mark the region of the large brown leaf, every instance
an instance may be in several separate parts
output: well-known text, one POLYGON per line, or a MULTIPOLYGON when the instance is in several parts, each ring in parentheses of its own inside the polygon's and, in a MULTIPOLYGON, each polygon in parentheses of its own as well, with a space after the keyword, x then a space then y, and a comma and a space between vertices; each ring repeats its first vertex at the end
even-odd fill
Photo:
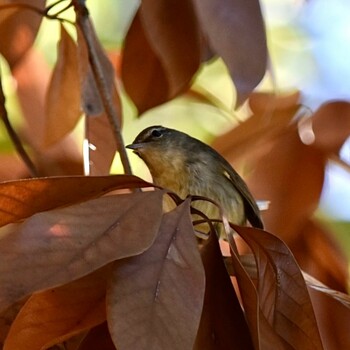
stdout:
MULTIPOLYGON (((86 137, 92 147, 89 147, 90 171, 90 175, 104 175, 108 174, 117 149, 117 145, 113 128, 103 104, 103 99, 101 94, 102 90, 97 83, 91 66, 89 62, 89 54, 81 30, 77 27, 80 71, 81 95, 82 104, 86 117, 86 137)), ((121 104, 115 81, 116 78, 114 69, 94 31, 92 31, 94 46, 102 71, 103 79, 105 81, 108 95, 107 99, 110 99, 115 109, 118 119, 116 122, 121 126, 122 116, 121 104)))
POLYGON ((78 58, 77 46, 66 30, 61 24, 61 36, 58 48, 58 57, 53 72, 46 97, 46 117, 45 122, 46 126, 45 137, 45 144, 50 145, 55 143, 71 132, 76 125, 82 113, 80 100, 81 92, 79 79, 78 58))
POLYGON ((258 152, 260 148, 264 148, 268 142, 279 136, 287 131, 300 106, 300 93, 296 92, 283 95, 276 95, 268 93, 262 93, 258 92, 251 95, 249 99, 249 106, 253 113, 253 115, 236 127, 221 136, 214 141, 212 145, 215 149, 219 151, 224 157, 230 161, 237 161, 238 156, 246 159, 247 154, 258 152))
POLYGON ((140 114, 177 96, 187 90, 191 81, 201 62, 201 47, 202 43, 196 17, 191 0, 171 1, 158 0, 154 1, 142 1, 140 8, 136 14, 129 29, 125 42, 122 65, 122 78, 126 90, 138 109, 140 114))
POLYGON ((198 70, 201 59, 199 29, 197 25, 197 20, 191 0, 145 0, 141 2, 140 13, 144 29, 150 45, 164 67, 169 85, 169 93, 172 98, 187 89, 188 85, 196 71, 198 70))
POLYGON ((348 349, 350 342, 350 334, 348 330, 348 326, 350 321, 350 315, 349 308, 346 307, 338 301, 328 295, 310 288, 310 293, 318 323, 325 349, 330 350, 348 349))
POLYGON ((113 189, 124 189, 150 186, 146 182, 134 176, 120 175, 100 177, 86 177, 82 176, 70 177, 57 177, 21 180, 5 182, 0 184, 0 226, 15 222, 28 217, 36 213, 72 203, 81 201, 101 195, 113 189))
POLYGON ((79 26, 76 26, 77 36, 77 48, 79 59, 79 70, 81 89, 82 96, 81 97, 82 108, 84 112, 87 116, 96 116, 101 115, 104 111, 103 103, 93 74, 89 59, 89 54, 86 42, 85 41, 84 36, 79 26))
POLYGON ((110 274, 110 265, 107 266, 94 272, 82 278, 62 286, 32 295, 21 310, 12 325, 4 346, 4 350, 39 349, 46 349, 53 345, 61 343, 74 335, 87 330, 103 322, 106 318, 105 305, 105 297, 107 281, 110 274))
MULTIPOLYGON (((266 320, 283 342, 283 349, 323 349, 313 309, 306 285, 301 272, 292 254, 285 244, 278 238, 267 232, 253 228, 233 226, 236 232, 247 242, 255 256, 258 274, 257 291, 259 299, 259 307, 266 320)), ((243 301, 245 291, 241 290, 243 301)), ((247 313, 248 318, 251 316, 247 313)), ((244 307, 247 301, 245 300, 244 307)))
POLYGON ((198 250, 190 215, 190 201, 186 200, 185 202, 172 211, 163 216, 159 235, 150 249, 138 256, 116 262, 114 275, 107 296, 107 318, 112 338, 117 348, 125 350, 130 349, 154 349, 169 349, 191 349, 194 343, 200 320, 204 297, 205 281, 204 270, 198 250))
POLYGON ((136 14, 126 36, 124 46, 122 60, 122 68, 121 77, 126 91, 136 106, 140 114, 153 107, 165 102, 170 99, 169 85, 164 67, 150 45, 143 26, 139 13, 136 14))
POLYGON ((348 267, 348 261, 345 254, 345 247, 341 247, 335 240, 331 231, 324 225, 314 219, 309 219, 304 226, 300 228, 298 239, 289 245, 302 269, 329 286, 333 288, 346 293, 348 289, 349 274, 348 267))
MULTIPOLYGON (((11 68, 14 68, 16 65, 33 44, 42 20, 42 16, 39 15, 32 11, 24 10, 21 8, 13 8, 9 9, 2 9, 0 15, 0 35, 1 39, 0 44, 0 52, 8 62, 11 68)), ((38 9, 43 10, 45 6, 45 0, 14 0, 10 3, 24 3, 37 7, 38 9)), ((1 0, 0 5, 6 4, 10 2, 5 0, 1 0)))
MULTIPOLYGON (((310 275, 302 271, 310 296, 316 317, 322 341, 326 349, 334 350, 346 348, 346 347, 350 342, 346 329, 350 315, 350 297, 349 295, 330 288, 310 275)), ((250 254, 239 257, 244 261, 244 267, 249 271, 249 275, 255 280, 257 279, 257 268, 253 254, 250 254)), ((225 260, 232 276, 236 274, 232 266, 232 262, 225 260)))
POLYGON ((235 252, 237 250, 232 249, 231 253, 232 263, 237 280, 243 305, 253 344, 255 350, 285 349, 285 344, 281 338, 276 333, 268 322, 264 314, 261 309, 259 296, 253 281, 246 270, 241 263, 240 258, 235 252))
POLYGON ((201 255, 205 270, 206 278, 205 297, 201 320, 194 349, 202 350, 253 349, 252 341, 243 312, 232 284, 223 262, 218 242, 215 236, 212 234, 201 250, 201 255))
POLYGON ((17 300, 33 292, 61 285, 83 276, 114 260, 142 253, 152 244, 158 232, 162 210, 163 191, 148 192, 118 195, 111 195, 63 208, 36 214, 26 220, 21 224, 10 224, 1 228, 0 233, 0 310, 4 309, 17 300))
POLYGON ((264 25, 259 2, 258 0, 192 0, 195 6, 201 28, 203 32, 207 35, 210 47, 220 56, 221 56, 228 67, 236 88, 237 92, 236 106, 240 106, 262 79, 265 73, 267 62, 267 51, 264 25))
POLYGON ((324 154, 318 150, 301 142, 297 131, 292 124, 284 133, 271 142, 266 144, 260 148, 261 154, 250 163, 254 165, 254 170, 247 181, 250 188, 257 198, 265 199, 271 201, 268 211, 264 212, 263 216, 266 229, 271 232, 279 235, 288 245, 295 240, 295 236, 315 210, 317 208, 323 185, 325 164, 326 160, 324 154))
POLYGON ((43 176, 48 175, 52 176, 56 175, 77 175, 82 174, 81 153, 78 149, 77 144, 72 138, 66 137, 48 149, 44 146, 44 134, 46 114, 45 113, 45 98, 50 79, 51 71, 41 52, 34 47, 29 50, 23 58, 18 63, 12 71, 12 73, 16 81, 16 91, 23 114, 26 122, 22 131, 25 140, 35 150, 36 159, 40 174, 43 176))

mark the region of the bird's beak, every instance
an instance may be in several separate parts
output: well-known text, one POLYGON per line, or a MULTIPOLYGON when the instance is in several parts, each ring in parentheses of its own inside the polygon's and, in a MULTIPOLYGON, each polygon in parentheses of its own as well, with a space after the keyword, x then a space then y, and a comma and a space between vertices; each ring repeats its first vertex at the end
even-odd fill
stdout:
POLYGON ((142 143, 132 143, 134 144, 130 144, 126 146, 125 147, 129 149, 136 150, 144 147, 144 144, 142 143))
POLYGON ((129 149, 133 150, 133 153, 139 156, 141 156, 140 153, 141 153, 140 151, 143 147, 144 149, 144 144, 142 143, 134 143, 130 144, 126 146, 125 147, 129 149))

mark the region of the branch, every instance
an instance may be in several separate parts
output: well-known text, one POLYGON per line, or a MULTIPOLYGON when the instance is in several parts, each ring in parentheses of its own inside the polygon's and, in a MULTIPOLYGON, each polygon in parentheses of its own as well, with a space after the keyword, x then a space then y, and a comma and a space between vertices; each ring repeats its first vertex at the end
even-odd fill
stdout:
POLYGON ((115 137, 124 171, 127 174, 132 174, 130 165, 125 148, 123 139, 121 135, 121 129, 118 116, 108 84, 106 80, 100 60, 95 46, 93 26, 90 20, 88 10, 85 4, 85 0, 72 0, 76 14, 77 19, 77 23, 82 33, 86 43, 90 62, 93 73, 102 102, 113 131, 115 137))
POLYGON ((22 144, 20 139, 13 128, 8 117, 8 114, 5 105, 6 99, 3 91, 2 82, 2 76, 0 71, 0 116, 5 126, 9 136, 13 143, 19 155, 29 170, 32 177, 38 177, 39 174, 34 164, 27 153, 26 153, 25 149, 22 144))

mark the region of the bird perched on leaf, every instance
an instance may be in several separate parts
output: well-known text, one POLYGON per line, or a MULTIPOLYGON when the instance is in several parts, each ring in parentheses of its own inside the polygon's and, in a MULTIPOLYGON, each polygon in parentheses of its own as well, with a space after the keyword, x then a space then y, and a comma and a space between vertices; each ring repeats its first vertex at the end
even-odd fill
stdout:
MULTIPOLYGON (((259 208, 244 181, 225 159, 210 146, 180 131, 160 126, 152 126, 143 130, 127 148, 132 149, 145 163, 149 169, 155 184, 170 190, 174 192, 183 199, 190 195, 196 195, 206 197, 218 203, 223 209, 225 214, 232 223, 243 226, 248 220, 253 227, 264 228, 260 215, 259 208)), ((192 204, 196 209, 202 211, 209 219, 220 219, 218 207, 208 201, 199 201, 192 204)))

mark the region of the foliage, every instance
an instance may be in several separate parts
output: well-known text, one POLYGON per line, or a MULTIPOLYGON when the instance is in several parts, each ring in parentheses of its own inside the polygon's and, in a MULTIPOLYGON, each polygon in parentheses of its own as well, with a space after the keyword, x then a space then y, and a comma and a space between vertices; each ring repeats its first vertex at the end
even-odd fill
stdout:
POLYGON ((325 166, 329 159, 338 160, 339 149, 350 133, 349 103, 344 101, 328 102, 311 116, 302 108, 300 92, 281 95, 253 92, 264 76, 267 65, 267 51, 263 19, 258 0, 183 0, 179 1, 143 0, 133 19, 125 39, 121 66, 114 68, 98 40, 84 0, 61 1, 45 7, 45 0, 0 2, 0 50, 17 82, 17 95, 28 127, 14 131, 5 104, 4 88, 0 85, 0 114, 19 157, 2 155, 0 198, 0 340, 4 349, 48 349, 60 345, 67 349, 284 349, 345 349, 350 343, 346 325, 350 318, 346 260, 326 228, 314 218, 323 185, 325 166), (215 140, 213 144, 237 169, 248 168, 246 180, 256 197, 271 200, 270 209, 263 214, 266 230, 234 226, 222 218, 229 241, 218 241, 214 231, 200 246, 196 240, 191 215, 193 197, 182 199, 132 175, 121 132, 122 114, 120 80, 140 114, 184 94, 210 108, 224 109, 216 97, 191 86, 195 75, 214 56, 220 56, 227 66, 236 90, 236 107, 246 103, 251 111, 250 117, 235 128, 215 140), (61 22, 57 61, 49 78, 49 70, 41 69, 42 59, 32 45, 43 17, 61 22), (83 117, 85 128, 83 157, 70 134, 83 117), (116 150, 120 156, 126 175, 108 175, 116 150), (163 200, 168 195, 176 205, 174 210, 163 213, 163 200), (76 17, 73 22, 64 15, 72 6, 76 17), (70 36, 73 27, 77 36, 70 36))

